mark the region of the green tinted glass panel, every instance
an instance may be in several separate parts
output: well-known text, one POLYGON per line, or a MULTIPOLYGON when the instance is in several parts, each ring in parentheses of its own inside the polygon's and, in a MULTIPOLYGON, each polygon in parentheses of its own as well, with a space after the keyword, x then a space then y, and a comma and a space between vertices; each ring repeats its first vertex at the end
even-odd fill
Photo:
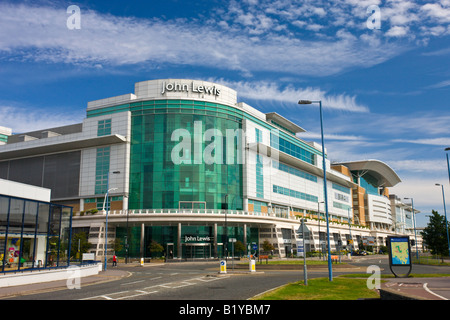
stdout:
MULTIPOLYGON (((138 112, 132 112, 132 128, 130 166, 130 192, 129 205, 130 209, 151 209, 155 208, 178 209, 183 203, 183 208, 190 202, 195 209, 199 207, 209 209, 243 209, 242 174, 242 158, 238 151, 243 149, 226 139, 227 129, 237 130, 242 128, 240 119, 234 120, 197 114, 191 110, 186 113, 142 114, 138 112), (206 132, 214 133, 211 139, 206 139, 206 132)), ((182 107, 178 104, 171 107, 182 107)))

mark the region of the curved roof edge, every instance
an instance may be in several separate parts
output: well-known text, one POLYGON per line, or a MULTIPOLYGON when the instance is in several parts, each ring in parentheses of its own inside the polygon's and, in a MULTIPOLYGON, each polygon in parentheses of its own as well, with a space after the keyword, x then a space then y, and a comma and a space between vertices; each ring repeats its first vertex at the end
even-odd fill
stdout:
POLYGON ((401 180, 395 171, 389 166, 385 163, 379 160, 369 159, 370 160, 365 160, 345 162, 334 163, 331 165, 343 165, 349 168, 350 171, 368 171, 380 181, 380 186, 392 187, 401 182, 401 180))

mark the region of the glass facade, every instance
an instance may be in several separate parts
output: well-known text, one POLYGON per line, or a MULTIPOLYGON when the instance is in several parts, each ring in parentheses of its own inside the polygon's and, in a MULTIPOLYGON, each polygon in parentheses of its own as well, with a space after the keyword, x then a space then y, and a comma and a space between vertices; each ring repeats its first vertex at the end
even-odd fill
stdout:
MULTIPOLYGON (((178 250, 178 228, 175 226, 145 226, 145 236, 143 245, 144 257, 158 258, 167 255, 168 258, 181 257, 185 259, 198 258, 224 257, 225 253, 224 247, 227 242, 226 239, 234 238, 238 241, 245 243, 244 226, 230 226, 226 227, 217 225, 217 240, 214 236, 214 226, 191 225, 191 226, 182 225, 179 237, 181 248, 181 256, 178 250), (158 252, 152 252, 151 247, 152 240, 163 247, 163 251, 158 252)), ((128 237, 128 258, 140 258, 141 245, 140 241, 141 227, 132 227, 128 228, 128 233, 126 227, 118 227, 116 230, 116 236, 124 241, 128 237)), ((246 244, 258 244, 258 228, 247 227, 246 230, 247 237, 246 244)), ((126 257, 126 246, 122 243, 121 250, 115 252, 120 256, 126 257)), ((232 243, 228 241, 228 254, 231 255, 232 249, 232 243)))
POLYGON ((276 193, 296 198, 312 202, 318 202, 318 197, 316 196, 297 191, 279 186, 275 185, 273 185, 273 192, 276 193))
POLYGON ((242 160, 241 148, 238 144, 238 138, 229 135, 242 127, 242 119, 230 114, 231 108, 222 111, 210 103, 187 101, 149 101, 132 110, 132 134, 130 165, 130 188, 129 209, 174 209, 185 208, 242 210, 243 206, 242 160))
POLYGON ((72 218, 72 208, 54 204, 26 199, 0 195, 0 256, 1 272, 23 270, 37 268, 43 268, 67 266, 69 264, 70 250, 70 238, 72 218))
POLYGON ((377 184, 377 180, 373 177, 368 174, 366 174, 362 177, 360 177, 360 186, 364 188, 365 189, 367 194, 375 195, 379 195, 379 192, 377 184))
POLYGON ((271 133, 271 146, 281 151, 313 165, 315 165, 316 160, 315 159, 315 154, 303 148, 298 145, 291 142, 281 136, 279 137, 271 133))
POLYGON ((95 190, 95 194, 103 194, 107 192, 109 175, 110 157, 110 147, 105 147, 103 148, 97 148, 96 157, 96 171, 95 190))

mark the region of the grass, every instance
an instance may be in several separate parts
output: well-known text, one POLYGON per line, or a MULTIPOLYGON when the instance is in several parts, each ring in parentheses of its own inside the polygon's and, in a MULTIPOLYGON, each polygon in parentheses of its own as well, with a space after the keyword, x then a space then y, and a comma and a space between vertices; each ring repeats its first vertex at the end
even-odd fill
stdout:
POLYGON ((336 277, 331 282, 326 278, 309 279, 306 287, 302 281, 289 284, 277 289, 276 289, 256 298, 258 300, 352 300, 374 298, 379 298, 378 292, 367 288, 367 279, 340 278, 336 277))
MULTIPOLYGON (((303 265, 305 261, 301 260, 268 260, 268 264, 273 265, 303 265)), ((309 265, 327 265, 328 262, 327 261, 315 260, 306 260, 306 264, 309 265)), ((264 260, 260 262, 257 262, 257 264, 266 264, 266 261, 264 260)))
POLYGON ((426 256, 421 256, 418 261, 414 256, 412 259, 413 264, 433 265, 448 266, 450 265, 450 263, 446 262, 443 262, 441 258, 426 256))
MULTIPOLYGON (((450 274, 417 274, 411 273, 408 278, 420 278, 439 277, 450 277, 450 274)), ((341 275, 338 277, 349 278, 367 278, 373 274, 364 273, 360 273, 362 274, 351 274, 341 275)), ((396 277, 392 274, 381 274, 380 277, 383 278, 394 278, 396 277)))

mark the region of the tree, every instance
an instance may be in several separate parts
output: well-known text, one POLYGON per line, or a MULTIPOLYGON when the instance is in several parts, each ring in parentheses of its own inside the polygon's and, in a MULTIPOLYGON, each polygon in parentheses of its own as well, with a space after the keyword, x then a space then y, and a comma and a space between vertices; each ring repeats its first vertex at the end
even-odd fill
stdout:
POLYGON ((240 256, 245 250, 246 249, 244 244, 240 241, 239 240, 234 243, 234 249, 236 253, 240 256))
POLYGON ((445 223, 445 218, 436 211, 432 210, 432 215, 429 222, 425 228, 421 233, 424 241, 430 249, 431 253, 434 255, 440 255, 441 257, 445 256, 449 254, 449 250, 447 236, 447 231, 445 223))
POLYGON ((153 240, 152 240, 149 246, 148 245, 149 250, 153 256, 154 253, 160 253, 164 251, 164 249, 162 245, 157 242, 153 240))
POLYGON ((269 241, 265 240, 262 245, 264 251, 268 252, 274 250, 275 250, 275 248, 269 241))
POLYGON ((90 249, 91 245, 88 241, 86 232, 81 232, 73 234, 71 244, 71 257, 81 259, 82 254, 88 252, 89 248, 90 249), (80 249, 79 253, 78 249, 80 249))

